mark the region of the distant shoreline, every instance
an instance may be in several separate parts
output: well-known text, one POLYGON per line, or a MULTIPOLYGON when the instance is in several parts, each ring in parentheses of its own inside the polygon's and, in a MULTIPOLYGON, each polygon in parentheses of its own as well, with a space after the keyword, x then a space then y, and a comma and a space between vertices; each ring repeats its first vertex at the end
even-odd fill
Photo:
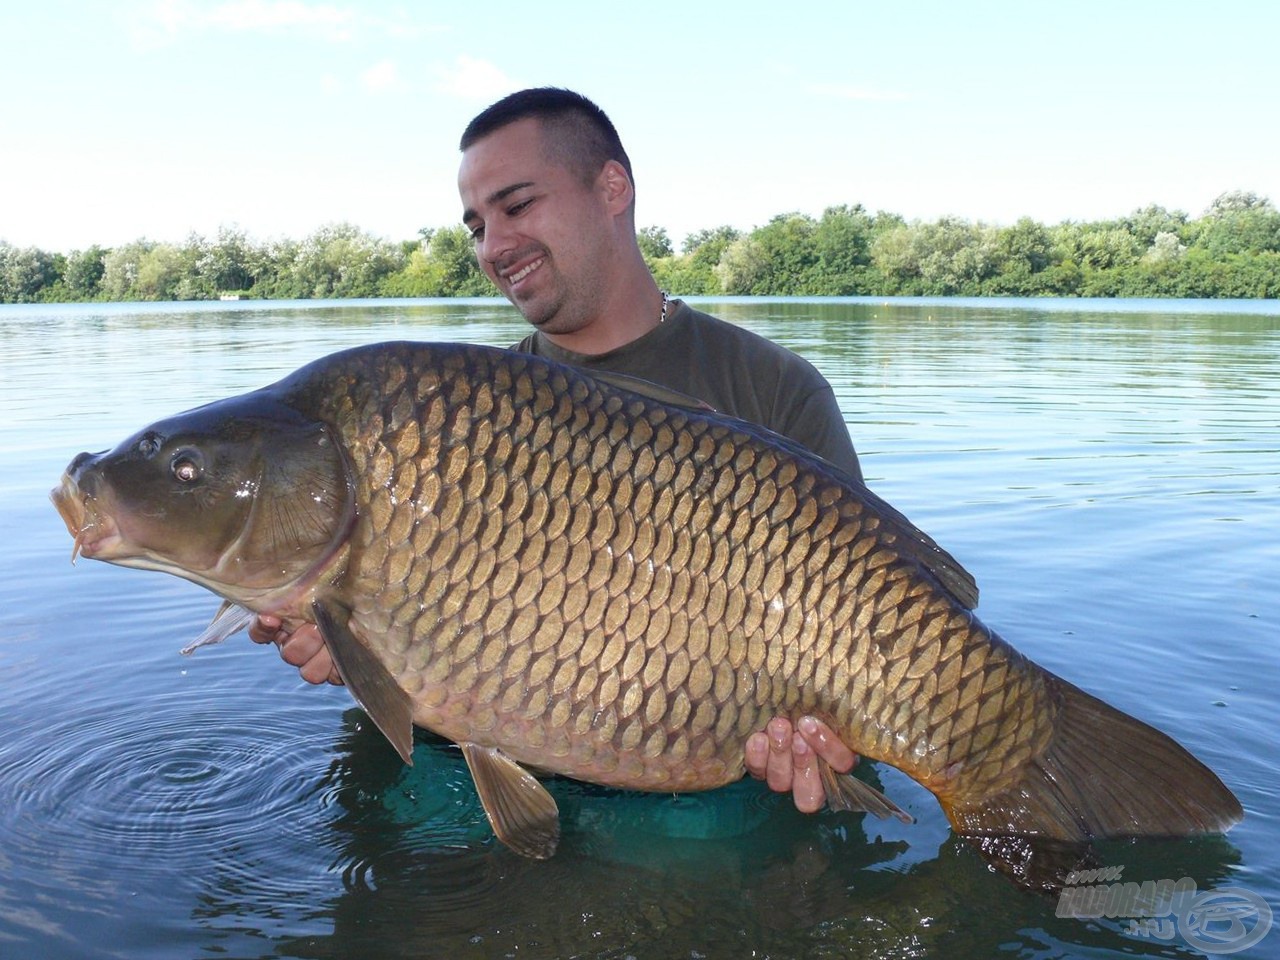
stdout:
MULTIPOLYGON (((846 205, 829 207, 819 218, 797 213, 781 214, 747 233, 723 226, 688 235, 677 252, 664 228, 646 227, 638 232, 640 247, 661 288, 682 296, 911 296, 1250 299, 1280 299, 1280 214, 1269 199, 1248 192, 1223 193, 1199 219, 1154 205, 1113 220, 1047 226, 1026 218, 1002 228, 955 218, 908 222, 898 215, 846 205)), ((488 297, 496 292, 477 264, 464 226, 422 229, 418 238, 395 244, 344 223, 325 226, 303 240, 251 241, 243 232, 224 227, 213 240, 193 235, 180 244, 140 240, 120 246, 53 253, 0 241, 0 303, 336 299, 395 297, 488 297)))

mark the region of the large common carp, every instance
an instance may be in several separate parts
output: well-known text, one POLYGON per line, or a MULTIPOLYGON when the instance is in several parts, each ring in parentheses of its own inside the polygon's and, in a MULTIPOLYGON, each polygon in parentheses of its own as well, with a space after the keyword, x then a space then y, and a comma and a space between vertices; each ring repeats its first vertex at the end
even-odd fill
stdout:
MULTIPOLYGON (((1069 841, 1102 836, 1174 835, 1225 830, 1243 815, 1237 800, 1213 773, 1167 736, 1097 700, 1020 655, 972 614, 978 593, 971 577, 938 545, 862 484, 763 428, 698 409, 657 388, 603 382, 575 369, 517 353, 467 345, 388 343, 336 353, 272 385, 155 423, 109 452, 75 458, 52 496, 83 556, 185 576, 250 611, 318 624, 349 689, 407 762, 415 723, 461 745, 496 835, 522 854, 549 857, 559 837, 555 802, 522 764, 616 787, 671 792, 713 788, 742 777, 745 738, 774 714, 820 716, 857 752, 900 768, 935 794, 957 832, 968 835, 1018 835, 1069 841)), ((847 807, 903 814, 869 786, 824 768, 830 797, 847 807)))

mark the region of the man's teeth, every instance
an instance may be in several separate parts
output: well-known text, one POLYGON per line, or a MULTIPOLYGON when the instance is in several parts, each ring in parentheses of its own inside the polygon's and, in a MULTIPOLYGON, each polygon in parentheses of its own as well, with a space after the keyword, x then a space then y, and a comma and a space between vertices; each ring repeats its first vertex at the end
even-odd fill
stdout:
POLYGON ((509 275, 508 279, 512 284, 517 283, 523 279, 543 264, 543 258, 540 258, 513 274, 509 275))

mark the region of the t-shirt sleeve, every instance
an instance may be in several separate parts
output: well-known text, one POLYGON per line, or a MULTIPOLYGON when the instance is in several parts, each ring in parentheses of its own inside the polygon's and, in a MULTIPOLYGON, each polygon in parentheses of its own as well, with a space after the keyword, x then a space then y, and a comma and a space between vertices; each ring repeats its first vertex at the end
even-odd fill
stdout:
POLYGON ((848 473, 859 481, 863 479, 859 461, 847 427, 832 389, 826 385, 789 405, 784 434, 848 473))

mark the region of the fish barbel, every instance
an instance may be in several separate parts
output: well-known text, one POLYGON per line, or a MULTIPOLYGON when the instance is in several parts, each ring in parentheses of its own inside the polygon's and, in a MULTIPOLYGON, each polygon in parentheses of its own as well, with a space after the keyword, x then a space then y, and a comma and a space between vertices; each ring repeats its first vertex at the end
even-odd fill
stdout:
MULTIPOLYGON (((669 792, 711 789, 742 777, 745 739, 774 715, 820 717, 857 753, 901 769, 935 794, 956 832, 971 836, 1010 834, 1060 840, 1223 831, 1242 817, 1241 805, 1214 774, 1169 737, 1103 703, 1016 652, 974 615, 977 586, 953 558, 863 484, 766 429, 710 412, 650 384, 610 381, 535 357, 470 345, 386 343, 326 356, 271 386, 160 421, 104 454, 77 456, 52 496, 83 556, 180 575, 251 611, 318 624, 346 684, 407 763, 415 723, 460 744, 497 836, 523 855, 549 857, 559 837, 556 803, 524 766, 623 788, 669 792)), ((838 777, 822 765, 829 796, 839 806, 905 816, 895 804, 854 777, 838 777)))

